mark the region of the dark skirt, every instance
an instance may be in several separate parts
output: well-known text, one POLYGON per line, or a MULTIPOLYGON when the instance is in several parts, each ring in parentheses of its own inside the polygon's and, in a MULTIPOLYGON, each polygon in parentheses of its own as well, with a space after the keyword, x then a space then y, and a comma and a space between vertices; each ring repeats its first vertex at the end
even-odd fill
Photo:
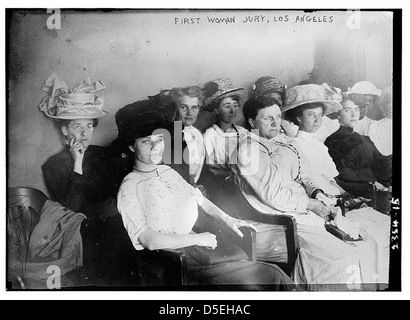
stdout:
POLYGON ((220 263, 213 265, 202 265, 194 258, 190 255, 190 251, 184 250, 186 255, 188 284, 196 290, 229 290, 260 291, 292 291, 296 290, 296 286, 292 280, 276 265, 262 262, 250 261, 245 260, 220 263))
POLYGON ((83 224, 81 231, 85 241, 84 246, 85 264, 86 270, 89 276, 89 284, 100 287, 113 286, 126 286, 138 284, 132 276, 137 270, 135 258, 134 254, 135 250, 124 226, 120 214, 106 219, 96 219, 91 222, 89 220, 87 225, 83 224))

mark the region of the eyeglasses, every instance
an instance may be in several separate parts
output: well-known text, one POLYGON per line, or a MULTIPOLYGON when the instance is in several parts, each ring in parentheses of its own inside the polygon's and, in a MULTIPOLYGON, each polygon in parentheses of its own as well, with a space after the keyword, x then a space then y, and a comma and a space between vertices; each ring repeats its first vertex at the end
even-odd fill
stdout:
POLYGON ((77 124, 74 125, 69 127, 72 129, 77 132, 81 132, 86 131, 92 132, 94 130, 94 126, 91 124, 90 124, 85 127, 81 125, 77 124))

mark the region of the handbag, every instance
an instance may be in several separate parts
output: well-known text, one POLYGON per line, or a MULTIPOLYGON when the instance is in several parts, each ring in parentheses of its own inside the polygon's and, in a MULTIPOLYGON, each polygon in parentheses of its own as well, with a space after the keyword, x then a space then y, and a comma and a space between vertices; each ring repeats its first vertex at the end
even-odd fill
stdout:
POLYGON ((327 231, 335 236, 340 239, 344 241, 361 241, 362 239, 361 235, 360 234, 358 239, 354 239, 348 235, 348 234, 336 227, 330 224, 326 223, 325 222, 325 227, 327 231))
POLYGON ((367 204, 372 200, 367 198, 354 196, 348 193, 346 193, 337 197, 337 201, 336 206, 340 207, 342 211, 342 214, 344 217, 346 212, 361 208, 367 206, 367 204))

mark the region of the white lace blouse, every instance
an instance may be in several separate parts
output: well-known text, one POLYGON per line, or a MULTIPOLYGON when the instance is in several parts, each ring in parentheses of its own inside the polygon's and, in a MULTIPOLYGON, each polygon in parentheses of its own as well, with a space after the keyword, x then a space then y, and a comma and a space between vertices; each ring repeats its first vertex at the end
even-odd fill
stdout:
POLYGON ((186 182, 176 171, 165 165, 160 165, 158 168, 158 177, 147 178, 142 174, 137 172, 133 172, 127 175, 123 181, 118 194, 118 209, 122 217, 124 225, 136 250, 143 250, 144 248, 140 242, 139 237, 145 230, 149 228, 155 231, 170 234, 188 234, 192 229, 198 217, 198 205, 202 204, 203 198, 201 192, 186 182))

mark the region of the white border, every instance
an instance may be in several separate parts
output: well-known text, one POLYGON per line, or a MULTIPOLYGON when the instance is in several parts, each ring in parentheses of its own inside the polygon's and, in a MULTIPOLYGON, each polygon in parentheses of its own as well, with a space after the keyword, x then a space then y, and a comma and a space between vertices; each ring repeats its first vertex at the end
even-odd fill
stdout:
MULTIPOLYGON (((400 300, 409 298, 408 253, 408 221, 406 215, 408 188, 409 167, 402 165, 402 197, 404 201, 402 208, 402 223, 407 228, 402 228, 402 292, 385 292, 369 293, 359 292, 335 293, 323 292, 319 293, 307 292, 296 293, 250 292, 160 292, 138 291, 128 292, 124 291, 116 292, 93 291, 89 292, 76 291, 72 292, 5 292, 5 255, 1 254, 4 260, 0 264, 0 299, 5 300, 21 300, 44 299, 54 300, 71 299, 93 300, 97 299, 106 300, 164 300, 164 306, 167 300, 258 300, 328 300, 341 299, 400 300)), ((273 8, 277 9, 308 8, 317 8, 336 9, 345 8, 354 9, 403 8, 403 81, 402 119, 408 119, 410 104, 407 84, 409 84, 409 75, 405 71, 410 70, 408 61, 404 57, 410 57, 406 39, 410 39, 408 13, 409 1, 373 1, 369 2, 353 0, 335 1, 312 1, 308 3, 300 1, 275 2, 273 6, 271 1, 235 1, 234 4, 220 1, 152 1, 138 1, 138 8, 191 8, 264 9, 273 8)), ((4 50, 1 51, 1 68, 2 74, 1 81, 0 100, 3 106, 6 106, 5 90, 5 25, 5 8, 135 8, 135 2, 118 0, 114 2, 105 0, 95 1, 37 1, 35 4, 27 1, 16 0, 12 1, 7 0, 0 14, 1 38, 4 50)), ((1 157, 0 163, 2 175, 0 206, 6 209, 6 168, 5 157, 1 157)), ((0 224, 1 233, 0 240, 0 249, 3 253, 5 246, 5 217, 1 217, 0 224)), ((402 163, 408 158, 409 148, 402 148, 402 163)), ((0 139, 0 153, 5 156, 5 139, 0 139)), ((6 133, 6 120, 0 122, 0 133, 6 133)), ((403 127, 402 137, 410 137, 408 125, 403 127)), ((5 108, 3 108, 1 114, 5 117, 5 108)))

